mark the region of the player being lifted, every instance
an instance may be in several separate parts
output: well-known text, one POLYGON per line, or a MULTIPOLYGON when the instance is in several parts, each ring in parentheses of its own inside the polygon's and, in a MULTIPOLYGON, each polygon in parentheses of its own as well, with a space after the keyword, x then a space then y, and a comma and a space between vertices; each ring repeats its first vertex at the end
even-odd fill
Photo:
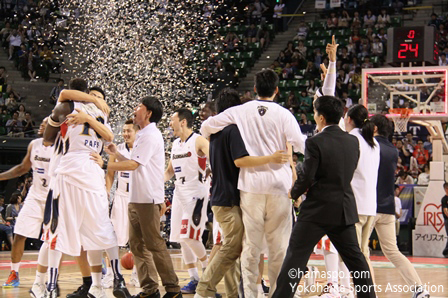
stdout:
MULTIPOLYGON (((93 152, 100 153, 103 147, 103 141, 112 141, 113 135, 107 124, 107 115, 93 104, 68 101, 60 104, 54 109, 44 134, 44 140, 49 143, 53 143, 62 125, 70 113, 71 117, 69 124, 73 124, 61 130, 62 150, 62 156, 55 172, 56 176, 52 191, 53 207, 50 229, 50 245, 47 296, 56 297, 55 285, 62 253, 74 256, 79 256, 82 248, 87 251, 88 258, 92 273, 92 285, 89 290, 89 297, 106 297, 101 285, 101 272, 102 250, 107 250, 115 277, 113 294, 117 297, 130 297, 119 269, 117 242, 113 227, 108 215, 108 203, 103 171, 89 155, 93 152), (92 116, 97 121, 90 121, 92 116)), ((84 79, 72 79, 71 85, 80 85, 75 89, 87 91, 87 84, 84 79)))
POLYGON ((171 227, 170 242, 180 242, 183 259, 188 269, 191 281, 181 289, 182 293, 189 294, 195 293, 199 278, 198 271, 196 265, 198 257, 204 270, 207 265, 207 256, 205 248, 202 242, 202 236, 207 219, 206 213, 210 184, 206 182, 206 162, 209 152, 209 142, 204 138, 198 134, 193 132, 192 127, 194 118, 192 112, 187 109, 178 109, 171 117, 170 126, 173 130, 174 135, 179 138, 173 142, 170 162, 165 172, 165 181, 170 180, 174 175, 176 179, 172 205, 171 227))

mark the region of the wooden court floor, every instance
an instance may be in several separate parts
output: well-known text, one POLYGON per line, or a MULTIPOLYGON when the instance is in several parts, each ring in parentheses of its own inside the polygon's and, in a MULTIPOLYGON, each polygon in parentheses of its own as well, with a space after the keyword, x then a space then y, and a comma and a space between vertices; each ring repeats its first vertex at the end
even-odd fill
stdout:
MULTIPOLYGON (((430 258, 410 258, 410 259, 421 278, 423 283, 428 286, 431 293, 431 297, 448 297, 448 259, 430 258)), ((372 256, 372 263, 374 268, 377 288, 381 288, 381 292, 377 292, 377 297, 382 298, 390 297, 397 298, 409 298, 413 295, 408 292, 402 292, 399 287, 405 286, 404 281, 392 264, 383 257, 378 257, 372 256)), ((37 251, 26 251, 23 258, 20 270, 20 277, 21 283, 19 288, 0 288, 0 297, 8 298, 25 297, 29 297, 28 291, 34 282, 37 256, 37 251)), ((73 292, 81 283, 81 276, 78 270, 77 266, 72 257, 64 256, 59 281, 61 292, 61 297, 65 297, 69 293, 73 292)), ((183 266, 179 250, 170 250, 172 260, 180 281, 181 287, 189 282, 187 269, 183 266)), ((0 280, 2 284, 8 277, 10 270, 10 257, 9 252, 0 252, 0 280)), ((318 256, 313 256, 308 264, 316 266, 322 271, 325 269, 322 257, 318 256)), ((125 281, 129 280, 131 272, 130 270, 123 270, 125 281)), ((225 297, 223 284, 222 281, 218 287, 218 291, 225 297)), ((130 294, 136 294, 139 292, 139 288, 129 287, 130 294)), ((264 278, 267 279, 267 261, 265 261, 264 278)), ((109 297, 113 297, 111 288, 105 291, 109 297)), ((322 279, 318 279, 318 285, 324 285, 326 280, 322 279)), ((308 297, 320 294, 318 293, 311 293, 308 297)), ((161 293, 165 293, 163 287, 160 288, 161 293)), ((183 295, 186 297, 193 297, 193 295, 183 295)), ((125 252, 121 250, 121 255, 125 252)))

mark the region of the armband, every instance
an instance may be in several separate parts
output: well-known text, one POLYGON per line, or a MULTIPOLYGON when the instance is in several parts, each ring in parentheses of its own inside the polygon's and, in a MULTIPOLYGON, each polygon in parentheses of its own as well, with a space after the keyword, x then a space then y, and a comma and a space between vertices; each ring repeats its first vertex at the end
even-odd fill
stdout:
POLYGON ((53 127, 59 127, 63 124, 58 122, 57 122, 53 120, 51 116, 49 117, 48 118, 48 124, 53 127))

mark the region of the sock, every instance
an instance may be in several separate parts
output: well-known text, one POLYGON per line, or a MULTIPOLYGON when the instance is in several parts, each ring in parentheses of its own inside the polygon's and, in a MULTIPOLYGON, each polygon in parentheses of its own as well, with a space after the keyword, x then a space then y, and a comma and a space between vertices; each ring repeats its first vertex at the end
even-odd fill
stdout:
POLYGON ((205 261, 201 261, 203 271, 204 271, 208 264, 208 258, 206 258, 205 261))
POLYGON ((263 288, 261 284, 257 284, 258 292, 260 293, 264 293, 264 292, 263 288))
POLYGON ((91 275, 92 279, 92 283, 91 286, 96 286, 101 287, 101 282, 102 272, 92 272, 91 275))
POLYGON ((191 279, 198 281, 199 281, 199 277, 197 268, 195 267, 196 268, 192 268, 188 269, 188 273, 189 273, 191 279))
POLYGON ((110 265, 110 262, 106 268, 106 275, 113 275, 113 271, 110 265))
POLYGON ((19 271, 20 265, 20 261, 19 263, 11 263, 11 270, 16 272, 17 274, 19 271))
POLYGON ((43 273, 36 271, 36 277, 34 283, 39 284, 45 284, 45 279, 46 273, 43 273))
POLYGON ((339 263, 339 270, 342 272, 340 280, 341 288, 344 288, 341 290, 348 291, 350 290, 350 275, 349 271, 344 262, 340 260, 339 263))
POLYGON ((54 250, 49 250, 49 267, 47 272, 48 278, 47 290, 50 292, 56 288, 56 285, 59 273, 58 268, 62 257, 62 253, 58 251, 54 250))
POLYGON ((118 246, 117 246, 107 249, 106 250, 106 254, 107 252, 110 262, 110 263, 114 276, 115 279, 123 279, 123 277, 121 273, 119 258, 118 246))
POLYGON ((326 269, 327 273, 328 273, 327 280, 328 283, 332 283, 333 285, 338 284, 338 276, 339 272, 338 269, 339 261, 339 257, 337 253, 335 253, 324 250, 324 257, 326 269))
POLYGON ((92 284, 92 277, 90 276, 88 276, 86 277, 81 278, 83 279, 83 284, 89 287, 89 289, 92 284))

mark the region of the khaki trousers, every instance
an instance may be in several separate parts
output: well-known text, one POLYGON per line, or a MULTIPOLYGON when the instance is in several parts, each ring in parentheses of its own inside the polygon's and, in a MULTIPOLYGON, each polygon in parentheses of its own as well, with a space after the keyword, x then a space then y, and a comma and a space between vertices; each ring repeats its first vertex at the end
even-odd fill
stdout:
POLYGON ((292 228, 292 204, 287 195, 268 195, 249 193, 240 191, 241 201, 241 207, 245 232, 243 240, 243 249, 241 259, 241 271, 243 282, 244 292, 244 296, 252 298, 258 296, 257 280, 259 272, 258 266, 260 261, 260 255, 262 251, 265 237, 268 248, 268 275, 271 287, 269 297, 274 293, 278 276, 285 257, 288 246, 292 228))
POLYGON ((396 240, 396 236, 395 225, 396 219, 395 215, 389 214, 382 214, 378 213, 376 217, 374 217, 374 221, 371 227, 370 233, 375 229, 378 236, 382 251, 388 260, 393 263, 398 270, 400 274, 408 285, 423 285, 416 271, 411 263, 399 250, 397 246, 396 240))
POLYGON ((359 222, 355 224, 355 225, 358 241, 361 251, 364 255, 369 266, 371 273, 372 278, 375 283, 374 277, 374 273, 373 268, 370 261, 369 240, 370 237, 375 216, 359 215, 359 222))
POLYGON ((167 250, 165 242, 160 234, 160 212, 161 206, 156 204, 152 204, 129 203, 128 208, 128 214, 130 223, 129 230, 129 240, 131 251, 133 254, 138 276, 142 290, 146 294, 150 295, 158 291, 158 281, 157 272, 160 276, 163 284, 167 292, 179 292, 180 290, 178 278, 174 270, 170 255, 167 250))
POLYGON ((238 298, 239 275, 236 269, 236 260, 240 257, 242 249, 242 241, 244 230, 242 219, 242 213, 240 207, 236 206, 230 207, 212 206, 214 216, 219 223, 223 233, 223 243, 221 247, 207 267, 201 278, 196 290, 198 294, 204 297, 214 297, 216 293, 216 285, 224 278, 227 297, 238 298))

